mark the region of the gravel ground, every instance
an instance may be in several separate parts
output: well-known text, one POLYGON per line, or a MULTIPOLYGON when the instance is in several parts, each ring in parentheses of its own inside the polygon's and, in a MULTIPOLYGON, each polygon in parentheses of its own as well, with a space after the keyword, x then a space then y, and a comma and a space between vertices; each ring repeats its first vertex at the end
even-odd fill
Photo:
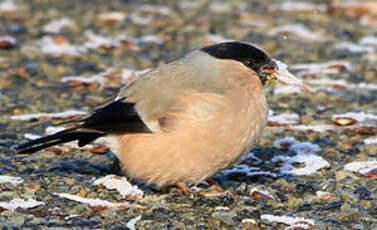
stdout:
MULTIPOLYGON (((255 0, 189 1, 137 1, 127 0, 101 1, 97 0, 65 1, 40 0, 36 1, 16 0, 0 0, 0 225, 5 229, 46 229, 50 228, 73 229, 276 229, 377 229, 377 1, 259 1, 255 0), (312 95, 293 87, 265 88, 271 111, 268 126, 259 142, 248 156, 231 169, 226 170, 213 177, 228 194, 185 195, 175 189, 165 193, 141 182, 127 179, 140 188, 132 187, 126 182, 114 155, 101 145, 93 145, 81 150, 73 144, 63 145, 30 155, 16 155, 9 149, 12 145, 55 131, 59 122, 78 117, 114 97, 121 84, 127 84, 144 70, 169 62, 198 47, 225 40, 243 40, 257 45, 273 56, 289 64, 291 71, 304 79, 318 91, 312 95), (109 179, 110 174, 119 175, 109 179), (97 178, 104 181, 96 183, 97 178)), ((206 191, 208 186, 204 183, 194 189, 206 191)))

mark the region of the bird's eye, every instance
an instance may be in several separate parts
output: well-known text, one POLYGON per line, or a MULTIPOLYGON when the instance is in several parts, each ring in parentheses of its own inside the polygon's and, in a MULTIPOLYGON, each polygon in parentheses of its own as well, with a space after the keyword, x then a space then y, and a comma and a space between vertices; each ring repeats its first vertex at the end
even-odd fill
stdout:
POLYGON ((247 66, 252 66, 253 64, 252 60, 248 59, 246 59, 245 61, 244 59, 244 64, 247 66))

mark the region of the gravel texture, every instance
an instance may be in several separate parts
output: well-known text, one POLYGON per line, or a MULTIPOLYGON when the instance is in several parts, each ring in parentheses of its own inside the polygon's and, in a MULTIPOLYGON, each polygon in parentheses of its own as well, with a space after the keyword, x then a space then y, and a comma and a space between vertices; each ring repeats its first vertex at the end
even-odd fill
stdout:
MULTIPOLYGON (((112 1, 84 0, 52 1, 0 0, 0 225, 5 229, 46 229, 50 228, 73 229, 325 229, 377 229, 377 1, 259 1, 255 0, 189 1, 142 1, 122 0, 112 1), (228 194, 186 195, 175 189, 163 193, 152 187, 130 179, 140 190, 126 183, 115 156, 102 146, 93 145, 81 150, 73 144, 59 146, 30 155, 16 155, 10 149, 12 145, 22 143, 28 138, 41 136, 54 131, 54 124, 77 117, 114 97, 121 84, 127 84, 145 69, 152 68, 178 58, 192 49, 224 40, 242 40, 256 44, 274 57, 287 63, 291 71, 302 78, 318 91, 314 94, 305 93, 294 87, 265 88, 271 111, 268 126, 259 142, 248 156, 232 169, 225 170, 213 177, 228 194), (125 194, 125 186, 133 193, 125 194), (104 179, 109 174, 119 175, 104 179), (117 186, 124 188, 119 193, 117 186)), ((198 186, 198 190, 208 190, 205 183, 198 186)))

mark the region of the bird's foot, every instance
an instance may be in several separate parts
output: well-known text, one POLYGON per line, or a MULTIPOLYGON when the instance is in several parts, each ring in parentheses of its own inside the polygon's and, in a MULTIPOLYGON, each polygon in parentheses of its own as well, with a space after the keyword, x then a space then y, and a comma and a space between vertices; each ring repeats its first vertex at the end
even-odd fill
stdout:
POLYGON ((177 189, 181 192, 186 195, 189 195, 197 193, 198 192, 192 189, 188 186, 187 185, 186 183, 182 182, 178 182, 176 185, 176 189, 177 189))
POLYGON ((213 179, 210 178, 206 180, 209 185, 208 190, 210 191, 200 191, 199 193, 204 196, 208 197, 209 196, 222 196, 230 194, 230 192, 226 190, 225 190, 213 179))
MULTIPOLYGON (((221 187, 215 180, 211 179, 207 179, 208 186, 205 191, 201 188, 198 187, 190 188, 186 183, 182 182, 178 182, 171 190, 176 191, 184 194, 185 195, 193 195, 198 194, 206 197, 215 196, 222 196, 230 194, 230 192, 221 188, 221 187)), ((169 191, 169 187, 162 187, 161 190, 163 192, 167 192, 169 191)))

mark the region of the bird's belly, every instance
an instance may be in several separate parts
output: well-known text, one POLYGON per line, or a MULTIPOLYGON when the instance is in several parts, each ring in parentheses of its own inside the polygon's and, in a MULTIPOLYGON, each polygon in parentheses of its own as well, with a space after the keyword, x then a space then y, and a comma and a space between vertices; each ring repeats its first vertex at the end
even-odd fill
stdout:
POLYGON ((147 134, 141 134, 121 135, 114 137, 112 146, 122 165, 123 170, 132 177, 152 183, 158 186, 163 186, 180 182, 190 182, 197 183, 213 175, 223 169, 228 167, 249 151, 255 140, 260 134, 265 125, 266 115, 266 111, 258 111, 256 114, 255 111, 251 113, 245 111, 247 115, 227 116, 222 116, 221 118, 200 123, 187 127, 166 132, 147 134))

